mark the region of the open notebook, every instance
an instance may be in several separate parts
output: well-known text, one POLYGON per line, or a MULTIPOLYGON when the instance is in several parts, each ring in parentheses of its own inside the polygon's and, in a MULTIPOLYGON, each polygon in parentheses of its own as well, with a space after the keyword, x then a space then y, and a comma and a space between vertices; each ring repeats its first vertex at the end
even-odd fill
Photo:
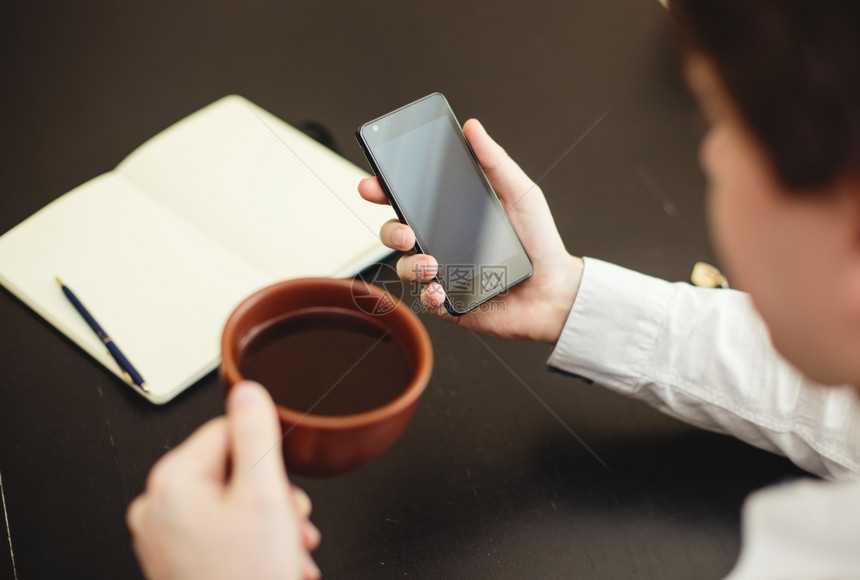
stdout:
POLYGON ((220 332, 227 316, 244 297, 259 288, 282 279, 309 276, 351 276, 389 253, 376 236, 381 224, 394 215, 390 209, 361 201, 355 186, 366 173, 292 127, 239 96, 228 96, 180 121, 139 147, 114 170, 73 189, 0 237, 0 283, 120 378, 122 372, 95 334, 65 298, 55 281, 57 275, 76 293, 144 377, 151 392, 142 394, 157 405, 168 401, 218 365, 220 332))

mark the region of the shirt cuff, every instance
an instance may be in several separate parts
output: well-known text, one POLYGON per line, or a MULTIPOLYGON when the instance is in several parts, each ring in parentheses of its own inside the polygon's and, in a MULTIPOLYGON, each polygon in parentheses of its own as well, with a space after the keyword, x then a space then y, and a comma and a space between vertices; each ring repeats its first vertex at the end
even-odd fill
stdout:
POLYGON ((558 341, 547 362, 551 368, 570 374, 586 377, 605 385, 629 392, 635 391, 640 377, 647 368, 659 331, 666 322, 674 294, 671 283, 592 258, 585 258, 583 277, 574 303, 558 341))

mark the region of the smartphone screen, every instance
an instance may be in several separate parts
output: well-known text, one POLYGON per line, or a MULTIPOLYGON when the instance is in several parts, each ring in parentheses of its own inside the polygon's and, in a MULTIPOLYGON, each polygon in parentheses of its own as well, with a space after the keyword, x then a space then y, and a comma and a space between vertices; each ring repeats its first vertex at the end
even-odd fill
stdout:
POLYGON ((447 293, 446 308, 455 315, 465 313, 531 275, 531 263, 503 208, 461 131, 460 126, 443 95, 435 93, 361 126, 355 134, 400 219, 412 228, 417 238, 416 251, 435 256, 440 266, 437 278, 447 293))

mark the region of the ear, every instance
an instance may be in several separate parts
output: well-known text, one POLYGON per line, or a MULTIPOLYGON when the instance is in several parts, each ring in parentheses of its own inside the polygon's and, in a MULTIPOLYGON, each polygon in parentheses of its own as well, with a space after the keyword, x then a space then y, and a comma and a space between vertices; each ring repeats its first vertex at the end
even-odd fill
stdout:
POLYGON ((843 216, 850 225, 854 251, 860 252, 860 167, 843 175, 837 179, 832 190, 839 199, 840 209, 844 214, 843 216))
POLYGON ((838 195, 842 198, 845 212, 844 218, 847 222, 849 229, 849 246, 847 250, 849 258, 845 266, 848 270, 844 279, 846 281, 852 317, 860 323, 860 167, 839 179, 837 183, 838 195))

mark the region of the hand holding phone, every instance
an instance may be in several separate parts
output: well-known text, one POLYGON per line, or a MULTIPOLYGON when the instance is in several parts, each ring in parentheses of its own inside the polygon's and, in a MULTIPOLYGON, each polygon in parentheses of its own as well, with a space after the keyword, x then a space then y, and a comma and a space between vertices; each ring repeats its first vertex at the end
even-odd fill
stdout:
POLYGON ((497 196, 481 168, 444 96, 434 93, 367 123, 359 128, 356 135, 383 189, 401 221, 411 227, 415 235, 416 252, 434 255, 440 264, 435 277, 445 290, 445 306, 452 315, 462 315, 532 275, 532 265, 497 196))
MULTIPOLYGON (((463 132, 506 211, 534 266, 534 274, 502 296, 493 299, 493 308, 479 308, 457 319, 449 315, 436 298, 445 295, 436 282, 430 282, 438 289, 427 297, 433 306, 441 306, 435 312, 445 319, 456 320, 459 325, 485 334, 507 338, 523 338, 552 343, 556 341, 573 302, 582 272, 582 260, 568 254, 558 233, 548 206, 541 190, 488 134, 476 119, 465 122, 463 132)), ((412 248, 415 237, 409 226, 393 221, 382 227, 381 236, 383 243, 396 250, 406 251, 412 248)), ((397 269, 405 281, 429 282, 433 277, 421 277, 426 268, 415 266, 435 262, 432 257, 417 254, 402 256, 397 269)), ((386 204, 388 200, 377 178, 372 176, 359 183, 359 193, 370 202, 386 204)))

